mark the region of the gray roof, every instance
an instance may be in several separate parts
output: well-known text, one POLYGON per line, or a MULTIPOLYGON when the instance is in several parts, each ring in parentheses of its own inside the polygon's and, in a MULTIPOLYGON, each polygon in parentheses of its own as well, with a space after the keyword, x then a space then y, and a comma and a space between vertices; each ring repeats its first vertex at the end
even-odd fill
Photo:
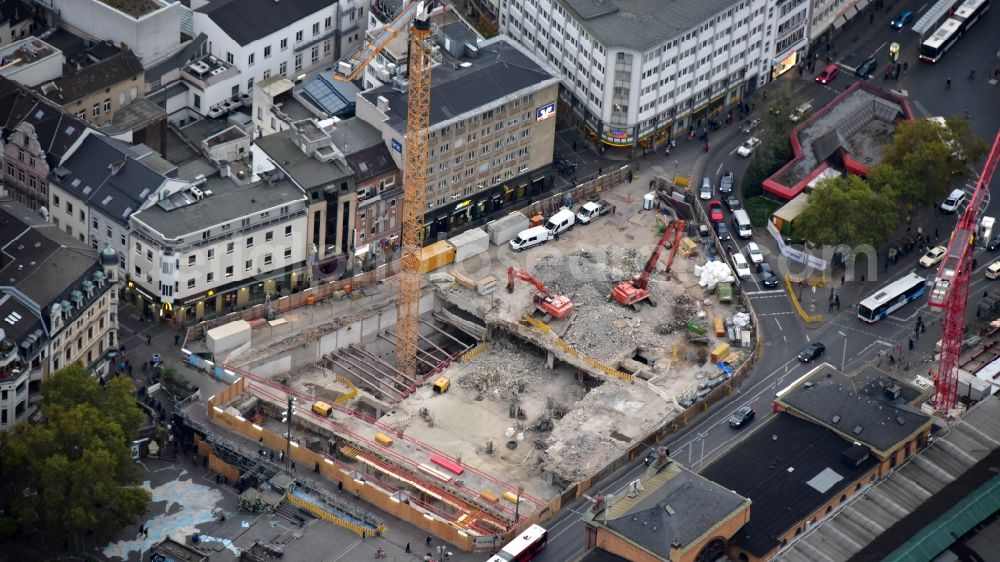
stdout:
POLYGON ((289 181, 280 181, 270 184, 263 182, 245 186, 240 186, 228 178, 215 177, 209 178, 201 190, 213 192, 199 201, 169 211, 158 205, 153 205, 133 215, 136 221, 140 221, 168 239, 174 239, 212 227, 258 213, 263 210, 306 199, 305 194, 289 181))
POLYGON ((355 116, 341 121, 336 124, 331 136, 333 142, 346 156, 379 144, 384 144, 380 131, 368 123, 355 116))
POLYGON ((213 0, 196 11, 205 14, 231 38, 242 46, 265 37, 282 29, 317 12, 325 11, 333 17, 336 3, 326 0, 299 0, 280 2, 273 0, 213 0))
MULTIPOLYGON (((130 51, 125 52, 121 51, 111 57, 66 74, 52 82, 58 86, 43 96, 64 107, 76 101, 133 78, 137 78, 143 74, 143 70, 140 60, 130 51)), ((137 88, 142 84, 138 81, 137 88)))
POLYGON ((145 70, 145 81, 150 84, 160 81, 165 73, 184 67, 188 63, 202 56, 204 52, 204 45, 207 41, 207 36, 203 33, 199 33, 195 38, 174 54, 153 66, 145 70))
POLYGON ((813 371, 812 375, 779 398, 778 402, 853 441, 859 441, 880 452, 889 451, 932 421, 930 417, 907 403, 919 397, 920 392, 909 385, 891 380, 872 370, 864 371, 851 377, 847 377, 828 364, 821 364, 813 371), (896 383, 901 392, 900 398, 892 399, 885 394, 885 386, 896 383))
MULTIPOLYGON (((433 68, 430 98, 430 126, 492 103, 504 97, 549 81, 556 82, 552 75, 519 47, 504 37, 499 37, 479 45, 479 57, 458 59, 460 63, 470 63, 467 67, 446 62, 433 68)), ((381 95, 388 100, 388 124, 401 133, 406 133, 407 94, 399 91, 390 84, 361 93, 374 106, 381 95)))
POLYGON ((750 521, 733 536, 731 542, 757 556, 764 556, 779 544, 779 537, 795 527, 879 462, 871 454, 856 466, 847 465, 843 454, 853 447, 852 443, 826 428, 782 411, 771 417, 702 471, 701 475, 752 500, 750 521))
POLYGON ((2 126, 4 139, 21 123, 28 123, 32 125, 42 149, 46 154, 50 166, 55 166, 58 162, 88 126, 86 122, 81 121, 38 94, 5 77, 0 77, 0 126, 2 126))
POLYGON ((140 98, 115 111, 110 124, 100 128, 102 132, 110 136, 117 135, 129 131, 133 131, 153 122, 166 118, 166 112, 161 106, 146 98, 140 98))
POLYGON ((0 290, 0 317, 3 321, 1 329, 4 333, 4 338, 19 344, 23 340, 33 332, 43 326, 40 316, 15 298, 13 294, 0 290), (6 322, 9 317, 14 323, 6 322))
POLYGON ((694 473, 674 462, 669 462, 659 473, 643 480, 643 486, 650 491, 640 492, 639 501, 619 513, 612 506, 606 526, 650 551, 659 554, 669 553, 671 543, 678 542, 682 547, 686 547, 749 502, 742 496, 694 473), (651 485, 659 476, 667 479, 655 489, 649 490, 651 485))
POLYGON ((388 149, 383 142, 345 157, 354 171, 355 181, 360 182, 368 179, 387 174, 397 169, 394 161, 388 149))
POLYGON ((135 155, 127 144, 105 137, 90 134, 64 164, 51 175, 51 181, 76 197, 88 203, 91 208, 124 225, 128 225, 128 217, 145 203, 165 181, 164 177, 136 159, 135 155))
POLYGON ((608 48, 620 48, 644 52, 694 28, 729 8, 738 4, 738 0, 558 0, 597 41, 608 48))
POLYGON ((4 241, 1 251, 0 285, 15 287, 42 309, 67 291, 92 269, 99 266, 97 251, 62 231, 55 225, 44 221, 35 213, 23 206, 8 199, 0 201, 0 240, 4 241))
POLYGON ((265 152, 275 163, 279 167, 303 189, 307 189, 330 184, 354 175, 352 170, 339 161, 335 160, 324 163, 302 152, 293 141, 295 133, 291 128, 283 131, 256 139, 255 143, 257 147, 265 152))

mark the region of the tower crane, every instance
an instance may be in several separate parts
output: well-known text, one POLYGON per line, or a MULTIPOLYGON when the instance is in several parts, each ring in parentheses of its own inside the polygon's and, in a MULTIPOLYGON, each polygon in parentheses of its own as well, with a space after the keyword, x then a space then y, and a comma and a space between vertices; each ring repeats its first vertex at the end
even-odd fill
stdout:
POLYGON ((430 13, 432 5, 421 1, 408 3, 394 18, 379 31, 359 55, 360 63, 346 75, 337 75, 337 80, 348 81, 356 79, 367 65, 400 33, 409 26, 409 81, 407 93, 407 117, 403 177, 403 200, 401 232, 402 252, 397 315, 396 368, 405 375, 413 376, 416 372, 419 334, 420 268, 420 256, 424 234, 424 221, 432 56, 428 42, 431 36, 430 13))
POLYGON ((644 300, 648 300, 652 306, 657 305, 651 297, 651 293, 648 289, 649 277, 653 272, 664 248, 673 235, 673 240, 671 250, 665 271, 669 272, 679 247, 686 225, 684 220, 675 220, 667 226, 655 250, 648 260, 642 272, 630 279, 619 283, 613 288, 611 296, 622 305, 637 309, 637 305, 644 300))
POLYGON ((929 297, 928 306, 944 309, 942 343, 937 374, 934 378, 935 393, 934 402, 936 410, 946 417, 957 404, 959 361, 964 337, 966 314, 978 217, 986 203, 990 184, 1000 156, 1000 133, 998 133, 967 207, 958 222, 949 242, 945 259, 941 262, 929 297))
POLYGON ((552 295, 544 283, 527 272, 509 265, 507 273, 508 277, 507 290, 510 294, 514 289, 515 281, 519 279, 532 284, 537 290, 533 297, 533 302, 538 309, 556 319, 563 319, 569 316, 573 311, 573 304, 569 298, 563 295, 552 295))

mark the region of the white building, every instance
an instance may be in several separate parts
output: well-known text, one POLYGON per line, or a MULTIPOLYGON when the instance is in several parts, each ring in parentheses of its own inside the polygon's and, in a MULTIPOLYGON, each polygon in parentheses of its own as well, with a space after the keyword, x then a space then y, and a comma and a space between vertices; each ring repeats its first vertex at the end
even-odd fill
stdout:
MULTIPOLYGON (((562 98, 574 112, 576 121, 585 124, 593 137, 608 146, 634 147, 663 141, 703 119, 715 116, 742 98, 747 90, 766 84, 774 66, 776 22, 773 2, 762 0, 713 0, 665 4, 656 1, 618 0, 500 0, 499 29, 559 70, 566 90, 562 98)), ((793 32, 781 32, 780 37, 789 37, 793 32)))
POLYGON ((212 177, 199 186, 178 192, 131 216, 131 236, 127 259, 132 288, 141 305, 160 317, 182 322, 188 319, 201 319, 206 312, 226 312, 246 305, 252 300, 300 288, 306 265, 306 195, 291 182, 273 175, 269 179, 247 186, 239 186, 228 178, 212 177))
POLYGON ((54 80, 62 76, 65 57, 61 51, 38 38, 30 37, 12 43, 0 49, 0 75, 20 83, 28 87, 33 87, 48 81, 54 80))
POLYGON ((107 2, 100 0, 36 0, 33 4, 41 8, 43 13, 47 12, 51 25, 57 24, 81 35, 101 41, 109 40, 116 44, 124 43, 142 60, 143 66, 147 68, 176 51, 180 47, 181 35, 181 14, 183 7, 181 3, 164 0, 148 0, 144 2, 107 2))
MULTIPOLYGON (((819 39, 823 34, 838 30, 849 20, 856 16, 869 4, 871 0, 812 0, 811 4, 808 36, 811 41, 819 39)), ((892 18, 895 14, 887 14, 892 18)))
POLYGON ((363 41, 367 3, 363 0, 300 0, 281 2, 270 0, 213 0, 209 2, 193 2, 194 32, 206 34, 208 41, 208 52, 237 68, 241 74, 240 92, 250 94, 256 82, 278 75, 294 78, 314 68, 329 65, 343 53, 350 52, 359 41, 363 41))
POLYGON ((772 52, 770 64, 771 68, 771 77, 774 78, 800 64, 804 64, 810 39, 808 32, 810 21, 810 10, 812 5, 809 0, 780 0, 775 7, 769 8, 769 22, 773 21, 774 32, 771 34, 772 24, 768 24, 768 35, 771 39, 772 52))

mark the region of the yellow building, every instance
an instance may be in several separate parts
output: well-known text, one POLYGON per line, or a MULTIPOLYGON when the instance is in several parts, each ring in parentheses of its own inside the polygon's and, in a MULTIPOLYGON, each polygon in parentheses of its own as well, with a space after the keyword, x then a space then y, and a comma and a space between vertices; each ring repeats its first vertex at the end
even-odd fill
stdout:
POLYGON ((104 59, 66 74, 52 82, 43 84, 38 88, 44 96, 78 118, 98 127, 111 124, 115 112, 144 96, 144 73, 141 61, 123 44, 120 51, 104 59))

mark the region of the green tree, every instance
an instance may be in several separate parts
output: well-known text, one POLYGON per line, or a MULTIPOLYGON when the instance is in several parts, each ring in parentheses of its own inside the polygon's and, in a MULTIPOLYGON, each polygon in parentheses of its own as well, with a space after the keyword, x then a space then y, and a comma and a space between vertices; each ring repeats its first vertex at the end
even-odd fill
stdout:
POLYGON ((833 178, 820 183, 809 196, 809 204, 795 221, 794 226, 797 235, 818 245, 829 245, 846 244, 854 246, 865 244, 875 245, 889 236, 899 224, 900 219, 895 200, 891 194, 875 192, 861 177, 853 176, 833 178))
MULTIPOLYGON (((950 138, 958 148, 959 160, 966 164, 978 162, 988 153, 990 146, 986 141, 976 135, 969 120, 959 117, 947 119, 946 121, 950 138)), ((964 165, 962 172, 966 172, 970 169, 964 165)))
POLYGON ((953 175, 961 172, 967 167, 961 160, 952 157, 953 150, 946 143, 950 138, 949 132, 936 123, 926 120, 900 123, 896 130, 893 140, 885 149, 882 162, 895 168, 902 174, 908 187, 899 193, 901 204, 927 205, 942 199, 949 191, 953 175))
POLYGON ((136 486, 140 474, 130 455, 130 444, 143 417, 131 394, 131 382, 123 378, 111 381, 104 390, 78 362, 54 373, 43 386, 42 423, 21 423, 8 432, 0 433, 0 475, 6 484, 0 492, 0 501, 5 513, 15 518, 21 530, 37 527, 59 538, 91 533, 103 543, 143 513, 150 498, 148 491, 136 486))

